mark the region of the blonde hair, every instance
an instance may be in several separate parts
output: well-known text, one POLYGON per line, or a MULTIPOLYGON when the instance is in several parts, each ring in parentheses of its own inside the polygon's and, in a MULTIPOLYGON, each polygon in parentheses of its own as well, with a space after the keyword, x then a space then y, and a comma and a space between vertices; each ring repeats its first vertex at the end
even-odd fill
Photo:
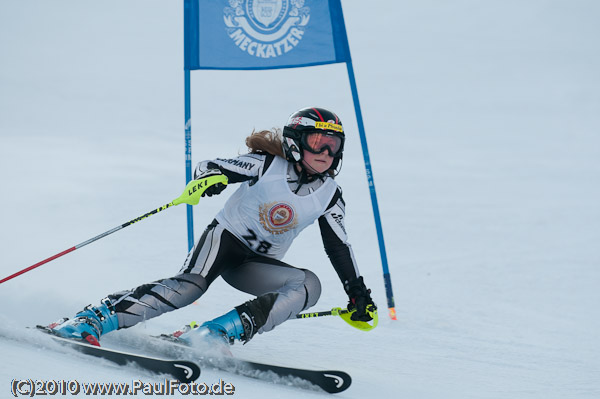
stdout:
POLYGON ((250 153, 263 154, 268 153, 275 156, 279 156, 285 158, 283 151, 282 144, 281 131, 275 128, 270 130, 253 131, 251 135, 247 137, 245 141, 250 153))

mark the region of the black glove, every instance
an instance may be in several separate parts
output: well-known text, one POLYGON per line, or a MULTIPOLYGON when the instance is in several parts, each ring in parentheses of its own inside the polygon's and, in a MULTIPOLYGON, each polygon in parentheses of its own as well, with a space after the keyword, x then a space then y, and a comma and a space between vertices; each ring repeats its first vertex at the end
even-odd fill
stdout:
POLYGON ((367 322, 372 320, 371 316, 366 310, 375 311, 377 308, 370 295, 371 290, 367 289, 363 281, 363 277, 361 276, 345 283, 344 286, 345 290, 349 297, 348 310, 351 311, 356 310, 351 316, 351 320, 367 322))
MULTIPOLYGON (((202 197, 209 196, 209 197, 220 194, 227 186, 227 185, 219 182, 210 186, 202 193, 202 197)), ((221 175, 223 174, 220 169, 209 169, 198 174, 198 170, 196 171, 197 175, 195 176, 195 180, 203 179, 210 176, 221 175)))

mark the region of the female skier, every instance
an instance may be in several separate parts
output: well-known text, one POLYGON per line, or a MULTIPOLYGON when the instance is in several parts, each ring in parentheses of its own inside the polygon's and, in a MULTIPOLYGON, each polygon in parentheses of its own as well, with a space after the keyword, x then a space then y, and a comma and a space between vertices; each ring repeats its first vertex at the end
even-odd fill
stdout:
MULTIPOLYGON (((229 199, 189 253, 179 273, 175 276, 109 295, 97 306, 88 305, 72 319, 62 319, 48 326, 61 336, 84 340, 98 346, 100 336, 114 330, 130 327, 142 321, 191 304, 204 294, 212 282, 220 275, 231 286, 257 297, 194 329, 190 326, 174 333, 175 337, 189 344, 204 336, 222 337, 231 344, 237 339, 246 343, 257 333, 268 331, 317 303, 321 292, 320 280, 311 271, 294 267, 280 261, 296 236, 309 225, 318 220, 325 250, 342 283, 349 298, 348 309, 353 311, 352 320, 370 321, 376 308, 359 272, 350 246, 347 242, 344 224, 345 205, 340 188, 333 179, 341 165, 345 137, 341 121, 333 112, 320 108, 304 108, 292 114, 283 130, 283 143, 277 132, 265 131, 254 133, 245 140, 251 153, 231 159, 219 159, 200 162, 195 169, 194 178, 199 179, 218 174, 226 175, 229 183, 243 183, 229 199)), ((203 195, 217 195, 227 186, 218 183, 206 189, 203 195)))

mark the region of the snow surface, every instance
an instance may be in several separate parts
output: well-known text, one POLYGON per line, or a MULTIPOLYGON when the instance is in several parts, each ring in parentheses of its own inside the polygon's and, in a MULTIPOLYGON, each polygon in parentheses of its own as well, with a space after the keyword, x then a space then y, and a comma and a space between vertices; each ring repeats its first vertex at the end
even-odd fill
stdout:
MULTIPOLYGON (((332 108, 341 116, 349 136, 340 183, 345 190, 348 230, 361 270, 381 310, 380 326, 368 334, 351 328, 336 318, 291 321, 232 350, 238 357, 290 366, 344 370, 353 376, 353 384, 340 398, 600 398, 599 332, 600 278, 600 2, 593 0, 386 1, 368 2, 344 0, 343 4, 387 246, 398 320, 388 319, 375 230, 346 70, 344 64, 291 70, 248 72, 198 71, 192 73, 193 161, 245 152, 243 138, 253 130, 281 126, 292 111, 309 104, 332 108)), ((1 278, 164 204, 178 196, 184 185, 182 1, 3 0, 0 4, 0 205, 1 278)), ((176 273, 187 252, 184 206, 170 209, 3 284, 0 288, 0 397, 9 397, 10 380, 28 378, 100 382, 161 381, 156 377, 132 367, 124 368, 61 350, 24 327, 65 317, 113 292, 176 273)), ((197 304, 106 337, 106 343, 131 336, 170 331, 187 321, 211 319, 249 298, 218 280, 197 304)), ((316 224, 303 233, 285 259, 292 264, 314 270, 323 282, 323 294, 316 311, 345 305, 346 297, 322 249, 316 224)), ((211 384, 222 378, 236 386, 235 397, 324 397, 328 394, 296 389, 206 370, 200 380, 211 384)), ((233 189, 194 208, 197 237, 233 189)))

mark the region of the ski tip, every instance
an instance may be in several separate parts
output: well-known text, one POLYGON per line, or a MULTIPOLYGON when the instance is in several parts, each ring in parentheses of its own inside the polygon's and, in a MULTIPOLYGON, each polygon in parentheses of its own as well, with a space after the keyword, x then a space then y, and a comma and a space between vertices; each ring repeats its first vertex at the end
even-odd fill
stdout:
POLYGON ((322 371, 323 378, 322 383, 318 385, 324 390, 329 393, 338 393, 344 391, 349 388, 352 382, 350 375, 344 372, 340 371, 322 371))
POLYGON ((194 381, 200 377, 201 371, 200 367, 196 363, 189 361, 172 361, 171 363, 174 368, 175 372, 173 374, 178 380, 184 383, 189 383, 194 381))

